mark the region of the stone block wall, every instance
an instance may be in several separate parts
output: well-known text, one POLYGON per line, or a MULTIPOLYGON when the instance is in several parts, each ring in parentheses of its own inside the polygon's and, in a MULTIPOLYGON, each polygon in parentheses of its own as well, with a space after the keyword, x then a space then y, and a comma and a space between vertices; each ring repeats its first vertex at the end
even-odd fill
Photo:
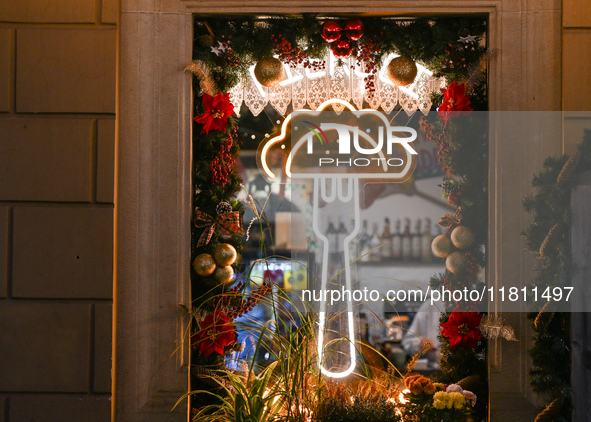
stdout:
MULTIPOLYGON (((112 320, 113 222, 115 151, 115 85, 118 0, 0 0, 0 422, 33 421, 110 421, 112 320)), ((562 104, 564 110, 582 111, 591 109, 591 9, 587 0, 562 0, 562 104)), ((583 115, 565 118, 564 150, 572 149, 591 120, 583 115)))
POLYGON ((0 422, 41 421, 109 421, 111 412, 111 379, 113 260, 113 230, 116 72, 117 0, 2 0, 0 7, 0 422))

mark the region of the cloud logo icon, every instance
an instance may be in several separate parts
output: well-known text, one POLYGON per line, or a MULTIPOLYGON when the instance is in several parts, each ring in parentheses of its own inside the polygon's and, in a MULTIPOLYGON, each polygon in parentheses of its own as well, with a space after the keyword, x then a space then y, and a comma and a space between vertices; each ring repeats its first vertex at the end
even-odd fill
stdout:
POLYGON ((357 110, 350 104, 342 100, 331 100, 324 103, 316 110, 298 110, 289 115, 283 123, 280 134, 272 138, 263 145, 259 155, 259 163, 265 177, 270 181, 284 180, 279 174, 292 178, 312 178, 330 175, 369 179, 387 179, 394 182, 401 182, 410 177, 416 165, 417 153, 410 144, 418 137, 415 129, 402 126, 391 126, 385 115, 375 110, 357 110), (346 110, 339 112, 324 110, 335 102, 344 106, 346 110), (270 165, 273 160, 269 157, 277 157, 277 151, 286 158, 279 160, 281 167, 270 165))

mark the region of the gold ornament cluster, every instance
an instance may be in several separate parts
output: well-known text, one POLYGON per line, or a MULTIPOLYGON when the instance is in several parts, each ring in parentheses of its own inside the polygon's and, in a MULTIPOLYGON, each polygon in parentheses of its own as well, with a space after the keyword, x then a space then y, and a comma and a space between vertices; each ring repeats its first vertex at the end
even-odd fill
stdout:
POLYGON ((455 275, 463 271, 468 265, 468 259, 464 252, 460 251, 460 250, 470 248, 474 240, 474 235, 471 229, 466 226, 458 226, 452 231, 450 236, 443 234, 438 236, 433 239, 431 246, 434 256, 441 258, 446 258, 446 269, 455 275), (458 249, 454 251, 454 247, 458 249))
POLYGON ((224 284, 231 282, 234 276, 234 271, 231 265, 236 261, 237 257, 236 249, 231 245, 227 243, 223 243, 216 246, 213 251, 213 254, 203 253, 197 256, 193 263, 193 268, 198 275, 205 277, 212 275, 219 283, 224 284))
MULTIPOLYGON (((265 57, 258 61, 254 69, 254 74, 257 81, 263 86, 271 88, 277 86, 285 78, 284 68, 282 62, 278 59, 271 57, 265 57)), ((417 65, 411 58, 400 56, 391 60, 387 66, 386 72, 389 79, 397 86, 407 86, 413 83, 417 75, 418 71, 417 65)))

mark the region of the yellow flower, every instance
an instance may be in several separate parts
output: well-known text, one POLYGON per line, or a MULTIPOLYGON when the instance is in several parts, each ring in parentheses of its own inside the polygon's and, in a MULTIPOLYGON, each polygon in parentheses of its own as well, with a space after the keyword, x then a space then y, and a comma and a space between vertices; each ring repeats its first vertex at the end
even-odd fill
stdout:
POLYGON ((449 408, 447 409, 452 408, 453 404, 453 403, 448 393, 441 391, 435 393, 433 397, 434 401, 433 406, 438 409, 449 408))
POLYGON ((438 392, 436 392, 433 397, 435 399, 433 400, 447 401, 448 397, 448 395, 446 392, 440 391, 438 392))
POLYGON ((449 396, 450 400, 453 406, 457 409, 462 409, 464 406, 465 402, 465 398, 463 394, 458 392, 452 392, 447 394, 449 394, 449 396))
POLYGON ((448 393, 449 396, 452 401, 457 402, 463 404, 465 403, 465 399, 462 393, 456 392, 455 392, 448 393))
POLYGON ((433 404, 433 408, 434 407, 437 409, 441 409, 445 408, 445 402, 439 400, 435 400, 433 404))

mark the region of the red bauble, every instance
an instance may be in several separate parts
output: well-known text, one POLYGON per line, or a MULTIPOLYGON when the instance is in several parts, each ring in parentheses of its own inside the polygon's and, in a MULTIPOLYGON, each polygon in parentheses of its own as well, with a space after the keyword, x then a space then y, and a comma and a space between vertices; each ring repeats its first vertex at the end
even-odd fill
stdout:
POLYGON ((340 24, 336 21, 332 20, 329 20, 323 23, 321 31, 321 35, 325 41, 331 43, 337 41, 340 37, 343 30, 340 24))
POLYGON ((346 21, 344 25, 343 30, 344 34, 350 39, 354 41, 359 40, 363 35, 363 24, 361 20, 356 18, 351 18, 346 21))
POLYGON ((352 52, 352 48, 351 41, 347 37, 343 36, 337 41, 331 44, 331 50, 336 59, 345 59, 350 56, 352 52))

